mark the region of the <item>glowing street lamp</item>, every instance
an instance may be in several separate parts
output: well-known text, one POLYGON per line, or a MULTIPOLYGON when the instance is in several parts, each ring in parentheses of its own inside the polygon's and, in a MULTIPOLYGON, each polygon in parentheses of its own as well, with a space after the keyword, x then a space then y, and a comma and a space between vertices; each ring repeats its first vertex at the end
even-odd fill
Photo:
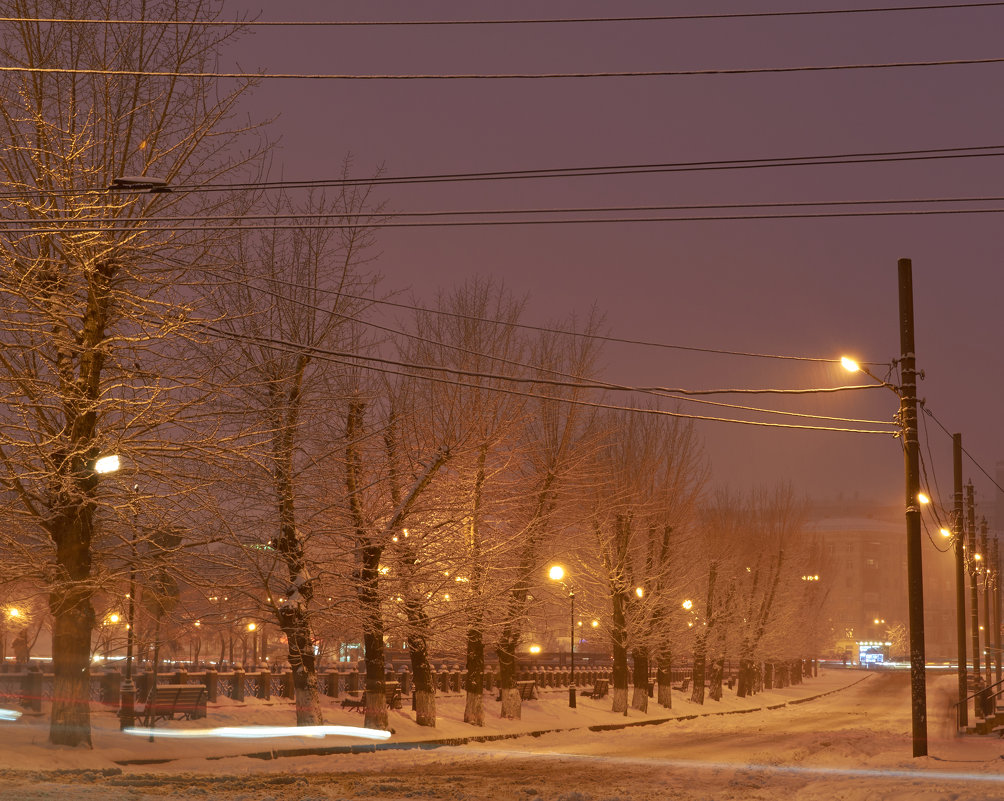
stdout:
POLYGON ((548 573, 549 578, 553 581, 559 582, 568 594, 570 601, 570 666, 569 689, 569 708, 576 708, 575 666, 575 641, 576 633, 575 629, 574 592, 564 581, 566 573, 562 566, 555 564, 550 567, 548 573))
POLYGON ((95 473, 104 474, 114 472, 120 468, 120 458, 118 454, 112 454, 100 457, 95 462, 93 468, 95 473))

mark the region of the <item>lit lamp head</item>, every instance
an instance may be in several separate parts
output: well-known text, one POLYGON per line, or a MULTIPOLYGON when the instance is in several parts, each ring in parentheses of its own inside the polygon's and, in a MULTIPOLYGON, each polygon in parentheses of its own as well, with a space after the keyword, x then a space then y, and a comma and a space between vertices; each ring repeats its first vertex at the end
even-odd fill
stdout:
POLYGON ((841 356, 840 362, 844 369, 850 372, 858 372, 860 369, 860 365, 853 359, 846 356, 841 356))
POLYGON ((556 581, 562 581, 566 575, 563 567, 559 565, 554 565, 549 568, 548 575, 551 580, 556 581))
POLYGON ((104 474, 117 471, 120 467, 120 458, 118 454, 112 454, 100 457, 94 462, 94 471, 99 474, 104 474))

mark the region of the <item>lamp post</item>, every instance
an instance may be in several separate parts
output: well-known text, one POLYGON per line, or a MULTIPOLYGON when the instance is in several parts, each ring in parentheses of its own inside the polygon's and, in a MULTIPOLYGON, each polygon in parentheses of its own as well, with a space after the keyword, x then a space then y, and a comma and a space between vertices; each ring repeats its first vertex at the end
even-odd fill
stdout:
MULTIPOLYGON (((126 626, 126 668, 120 687, 120 707, 119 712, 120 730, 134 726, 136 690, 132 675, 133 663, 134 625, 135 608, 134 604, 135 588, 136 530, 134 525, 130 541, 129 580, 128 602, 126 626)), ((95 471, 99 473, 108 473, 117 471, 120 466, 120 457, 114 454, 98 459, 95 463, 95 471)), ((133 494, 138 490, 138 485, 133 485, 133 494)))
POLYGON ((914 757, 927 756, 926 665, 924 623, 921 522, 920 505, 919 437, 917 411, 917 376, 915 348, 912 273, 911 259, 900 259, 897 264, 898 272, 899 310, 901 354, 900 363, 900 387, 894 387, 879 379, 850 359, 841 359, 843 366, 849 370, 861 370, 896 393, 900 402, 899 418, 904 456, 907 550, 907 573, 910 637, 912 736, 914 757))
POLYGON ((569 708, 576 708, 575 665, 575 619, 574 604, 575 596, 574 591, 563 581, 566 571, 559 565, 554 565, 549 570, 548 574, 550 579, 559 583, 568 594, 570 601, 570 667, 569 690, 569 708))

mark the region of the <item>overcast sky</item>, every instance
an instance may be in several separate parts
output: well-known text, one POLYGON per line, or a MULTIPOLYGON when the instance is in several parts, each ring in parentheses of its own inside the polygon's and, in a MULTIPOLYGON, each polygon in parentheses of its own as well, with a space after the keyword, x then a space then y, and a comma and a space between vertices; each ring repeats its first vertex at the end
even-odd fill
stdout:
MULTIPOLYGON (((409 289, 420 303, 474 275, 495 276, 516 294, 529 296, 527 322, 543 324, 599 306, 612 336, 703 348, 828 358, 849 352, 874 363, 898 357, 897 258, 913 259, 918 367, 927 374, 919 389, 929 408, 991 475, 1004 450, 1000 405, 1004 364, 1000 354, 1003 215, 999 213, 869 217, 390 229, 379 235, 385 289, 409 289)), ((772 158, 1004 145, 1004 63, 750 74, 519 80, 265 80, 245 107, 255 119, 279 115, 271 129, 281 140, 277 161, 286 178, 335 177, 347 153, 364 176, 380 165, 391 175, 772 158)), ((816 16, 545 25, 255 28, 219 66, 272 73, 415 74, 665 71, 890 63, 1001 58, 1002 7, 816 16)), ((997 197, 1004 195, 1004 147, 996 157, 387 187, 380 194, 392 210, 596 207, 997 197)), ((888 436, 798 431, 699 422, 717 482, 741 488, 787 480, 812 497, 859 496, 899 504, 904 494, 900 442, 888 436)), ((779 0, 748 2, 346 2, 299 0, 295 3, 225 2, 226 17, 248 11, 264 20, 467 19, 661 15, 869 7, 864 3, 779 0)), ((820 362, 763 360, 624 345, 608 347, 602 376, 610 381, 697 389, 729 387, 829 387, 849 381, 839 367, 820 362)), ((784 408, 834 416, 892 420, 897 397, 882 390, 851 397, 797 400, 784 408)), ((949 500, 952 484, 950 439, 929 416, 921 441, 932 490, 949 500)), ((1004 207, 1004 200, 975 203, 655 212, 650 216, 1004 207)), ((964 467, 980 498, 990 500, 992 484, 969 459, 964 467)), ((721 417, 748 416, 736 410, 686 403, 683 412, 721 417)), ((714 399, 757 406, 778 406, 769 396, 714 399)), ((864 427, 816 420, 809 424, 864 427)))

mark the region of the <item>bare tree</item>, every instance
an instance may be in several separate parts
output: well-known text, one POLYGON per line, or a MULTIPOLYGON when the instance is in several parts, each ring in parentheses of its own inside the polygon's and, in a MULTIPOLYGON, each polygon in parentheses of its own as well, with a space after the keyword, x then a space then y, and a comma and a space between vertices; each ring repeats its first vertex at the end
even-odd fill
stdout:
MULTIPOLYGON (((441 444, 464 443, 462 449, 454 448, 454 476, 448 515, 440 521, 441 535, 449 536, 452 572, 454 607, 462 610, 462 619, 437 621, 438 632, 464 624, 467 674, 465 722, 484 725, 483 692, 486 632, 494 622, 491 607, 493 566, 503 563, 513 544, 502 528, 489 522, 505 519, 509 494, 506 479, 513 452, 522 448, 527 397, 511 392, 514 386, 503 377, 525 375, 531 368, 524 363, 526 343, 516 326, 522 305, 490 281, 473 281, 440 296, 436 311, 419 314, 403 354, 411 363, 440 365, 460 371, 456 380, 428 381, 418 384, 410 402, 431 412, 419 414, 416 436, 441 444)), ((423 597, 438 598, 433 578, 440 570, 420 576, 416 568, 416 538, 401 539, 402 547, 412 555, 404 560, 411 577, 405 588, 410 619, 409 642, 416 684, 417 721, 431 726, 430 701, 424 694, 434 692, 428 672, 427 641, 430 616, 423 610, 423 597)), ((440 564, 433 555, 421 554, 425 567, 440 564)))
POLYGON ((90 744, 87 661, 94 622, 93 595, 103 577, 94 559, 102 508, 114 488, 110 482, 102 492, 94 461, 101 453, 130 451, 152 462, 172 451, 171 440, 188 428, 184 410, 190 407, 195 379, 165 357, 193 314, 191 270, 206 258, 208 243, 198 232, 177 233, 143 220, 158 213, 195 209, 198 198, 170 193, 111 195, 105 189, 120 175, 150 175, 175 184, 198 183, 220 176, 239 160, 229 154, 236 136, 228 121, 243 90, 220 92, 207 79, 150 76, 150 72, 205 72, 236 28, 203 26, 202 21, 216 19, 222 4, 193 0, 148 4, 119 0, 84 3, 77 0, 12 0, 6 4, 0 50, 4 63, 22 70, 5 73, 0 89, 0 123, 5 133, 0 168, 6 234, 0 242, 0 294, 6 315, 0 359, 0 395, 5 411, 0 444, 5 506, 20 515, 43 564, 53 622, 54 697, 49 742, 69 745, 90 744), (180 22, 171 37, 152 25, 89 25, 38 21, 96 14, 109 19, 135 19, 150 14, 180 22))
MULTIPOLYGON (((502 718, 517 719, 521 716, 521 699, 516 684, 516 648, 520 639, 531 588, 540 581, 545 542, 557 531, 555 516, 560 501, 564 483, 589 452, 584 435, 588 430, 589 410, 578 403, 583 397, 584 390, 572 388, 551 388, 528 407, 529 423, 524 434, 526 445, 514 467, 525 487, 522 506, 513 517, 514 531, 519 532, 521 546, 503 576, 508 586, 505 613, 496 641, 496 651, 499 661, 499 685, 501 693, 501 714, 502 718)), ((582 337, 574 333, 542 335, 531 354, 536 376, 548 382, 557 374, 586 379, 593 370, 598 347, 589 335, 595 333, 597 321, 593 318, 586 322, 582 337)))
POLYGON ((632 657, 634 671, 632 707, 647 710, 650 661, 656 655, 667 671, 670 656, 663 630, 672 607, 671 598, 676 594, 682 571, 677 563, 678 543, 694 512, 694 504, 702 486, 706 472, 691 426, 651 409, 605 415, 601 424, 606 434, 587 494, 601 580, 606 585, 611 611, 611 643, 614 655, 612 705, 613 711, 625 711, 628 703, 628 654, 632 657))
POLYGON ((349 517, 354 538, 357 567, 353 577, 362 618, 366 668, 366 693, 365 726, 377 728, 388 728, 388 717, 384 684, 384 618, 382 607, 384 596, 381 590, 382 560, 385 550, 408 525, 409 515, 450 457, 449 449, 440 448, 416 462, 411 483, 402 489, 392 478, 397 455, 391 460, 382 458, 369 447, 364 458, 364 449, 369 438, 365 423, 366 403, 359 398, 349 402, 346 420, 345 482, 349 517))
MULTIPOLYGON (((232 398, 223 411, 240 421, 244 429, 242 446, 236 450, 250 486, 268 487, 268 505, 259 502, 237 508, 249 509, 255 517, 236 535, 239 542, 250 531, 272 530, 268 545, 285 568, 285 580, 270 569, 259 573, 259 581, 288 646, 288 660, 293 673, 297 725, 315 725, 323 722, 315 661, 311 616, 316 574, 308 552, 309 520, 330 503, 325 481, 339 436, 332 431, 333 407, 340 390, 335 367, 323 354, 331 349, 348 350, 357 345, 357 317, 367 304, 356 298, 369 293, 375 281, 362 271, 373 241, 367 188, 347 182, 335 197, 310 196, 300 203, 282 194, 267 203, 270 213, 293 220, 291 228, 242 231, 227 259, 233 266, 223 273, 213 297, 219 319, 214 327, 223 337, 214 361, 224 398, 232 398), (360 224, 334 230, 295 226, 299 215, 307 219, 319 214, 349 215, 360 224)), ((342 170, 347 179, 350 163, 347 159, 342 170)))

